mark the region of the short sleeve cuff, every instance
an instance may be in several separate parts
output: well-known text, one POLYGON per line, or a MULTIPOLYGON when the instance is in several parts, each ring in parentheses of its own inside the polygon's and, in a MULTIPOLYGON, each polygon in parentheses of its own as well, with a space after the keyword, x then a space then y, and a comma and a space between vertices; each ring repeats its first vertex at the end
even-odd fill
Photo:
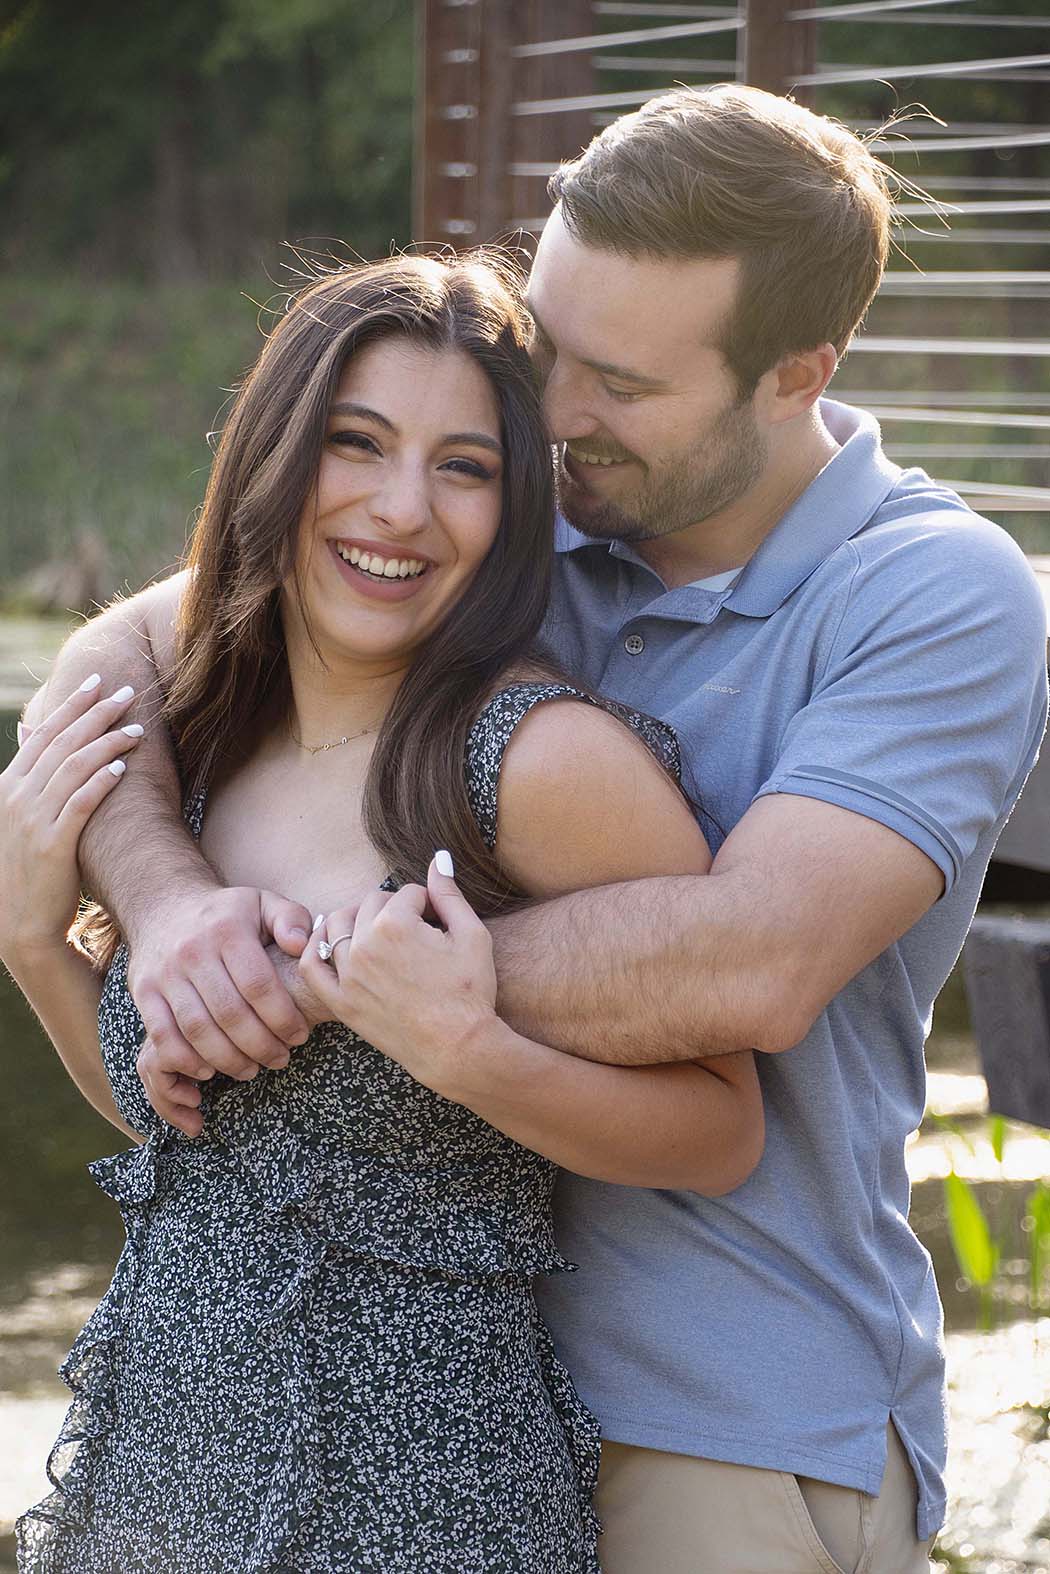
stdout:
POLYGON ((941 871, 945 882, 945 895, 951 889, 962 867, 963 855, 958 843, 943 826, 915 804, 889 789, 869 780, 825 767, 796 768, 765 783, 755 797, 781 793, 817 799, 851 811, 882 824, 905 838, 927 855, 941 871))

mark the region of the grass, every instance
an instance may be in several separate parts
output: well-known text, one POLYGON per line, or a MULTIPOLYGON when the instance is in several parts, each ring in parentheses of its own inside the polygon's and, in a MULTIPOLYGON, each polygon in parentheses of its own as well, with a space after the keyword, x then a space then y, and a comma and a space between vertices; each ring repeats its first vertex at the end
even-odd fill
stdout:
POLYGON ((4 322, 5 352, 0 363, 0 422, 8 435, 0 457, 0 574, 6 606, 17 606, 30 571, 97 541, 106 589, 128 582, 135 587, 177 559, 204 491, 211 457, 206 434, 217 425, 228 391, 260 347, 256 309, 234 285, 156 289, 126 282, 82 283, 18 279, 0 281, 0 321, 4 322))

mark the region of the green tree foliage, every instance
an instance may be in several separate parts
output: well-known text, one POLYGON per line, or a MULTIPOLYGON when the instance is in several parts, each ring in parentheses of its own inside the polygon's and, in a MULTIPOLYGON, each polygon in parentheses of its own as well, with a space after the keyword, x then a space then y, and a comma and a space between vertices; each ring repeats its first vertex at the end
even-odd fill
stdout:
POLYGON ((178 0, 177 4, 145 8, 131 0, 22 0, 0 32, 0 198, 5 214, 0 261, 7 271, 31 272, 71 264, 90 274, 137 276, 169 282, 207 277, 256 275, 281 239, 336 239, 368 256, 410 239, 412 0, 178 0))

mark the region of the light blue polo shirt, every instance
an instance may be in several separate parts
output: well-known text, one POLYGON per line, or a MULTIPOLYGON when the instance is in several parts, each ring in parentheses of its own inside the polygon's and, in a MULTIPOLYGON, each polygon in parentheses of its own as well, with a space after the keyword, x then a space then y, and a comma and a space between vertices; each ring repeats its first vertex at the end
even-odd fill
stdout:
POLYGON ((821 413, 841 448, 728 587, 667 589, 628 545, 594 543, 560 521, 554 597, 546 634, 566 668, 610 696, 663 718, 679 733, 690 788, 726 833, 762 794, 785 793, 824 800, 885 824, 923 850, 942 870, 946 891, 930 912, 837 995, 796 1049, 758 1057, 768 1128, 765 1154, 752 1178, 726 1198, 621 1187, 563 1175, 556 1192, 560 1243, 581 1272, 539 1284, 541 1308, 581 1393, 611 1440, 807 1475, 877 1494, 884 1470, 887 1417, 892 1415, 919 1480, 918 1537, 929 1537, 943 1520, 946 1443, 942 1314, 929 1256, 909 1227, 905 1139, 921 1122, 925 1101, 923 1046, 935 998, 960 951, 994 844, 1036 756, 1046 717, 1046 615, 1033 575, 1010 537, 916 468, 903 472, 882 455, 877 424, 862 412, 825 400, 821 413))

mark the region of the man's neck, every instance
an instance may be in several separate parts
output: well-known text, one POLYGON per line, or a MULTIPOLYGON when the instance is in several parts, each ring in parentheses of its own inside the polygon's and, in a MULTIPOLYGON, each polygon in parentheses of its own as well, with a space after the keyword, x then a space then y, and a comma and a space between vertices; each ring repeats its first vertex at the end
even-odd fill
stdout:
POLYGON ((775 526, 840 449, 814 408, 811 419, 800 432, 794 422, 790 433, 783 431, 771 446, 770 460, 754 485, 719 513, 675 533, 638 543, 636 551, 670 589, 744 566, 775 526))

